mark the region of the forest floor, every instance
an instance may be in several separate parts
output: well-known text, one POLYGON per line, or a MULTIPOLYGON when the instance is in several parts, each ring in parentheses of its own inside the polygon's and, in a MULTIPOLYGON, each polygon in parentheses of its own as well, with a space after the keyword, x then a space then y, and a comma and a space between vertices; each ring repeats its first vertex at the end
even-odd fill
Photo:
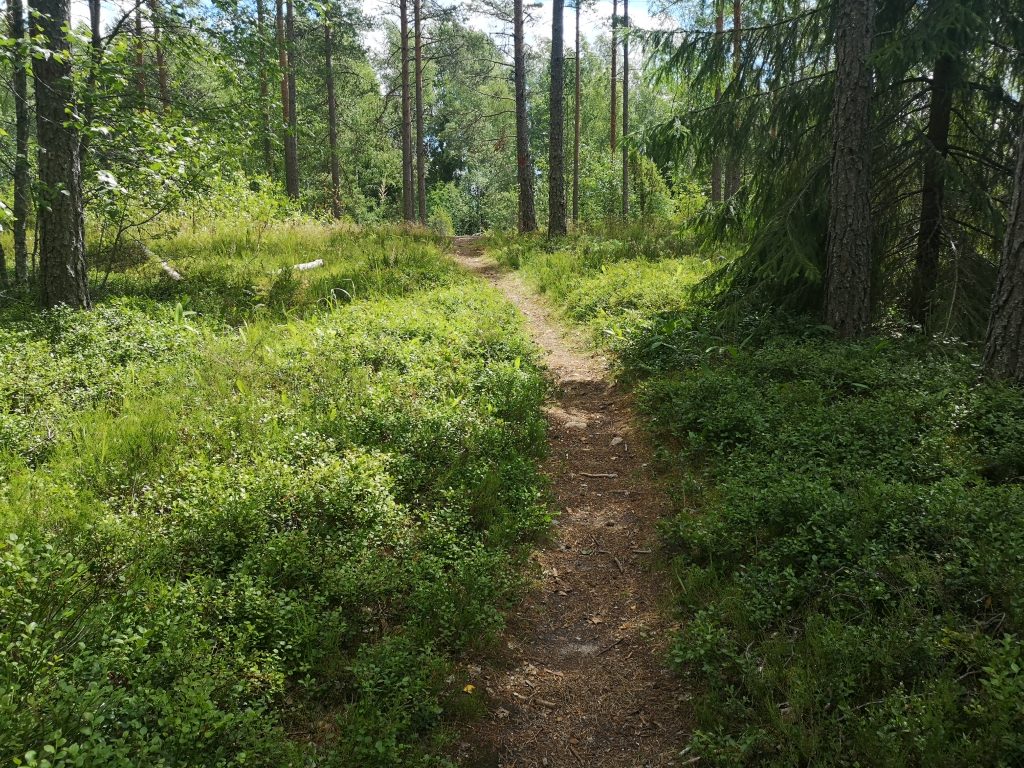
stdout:
POLYGON ((688 698, 665 666, 666 642, 676 634, 668 622, 664 584, 653 566, 657 551, 657 521, 670 512, 670 501, 653 476, 650 448, 635 420, 630 397, 612 381, 605 359, 590 351, 584 339, 563 327, 550 308, 513 273, 506 272, 485 254, 480 239, 456 238, 455 261, 497 287, 525 317, 528 331, 540 349, 553 387, 547 409, 550 451, 544 467, 558 512, 551 539, 533 555, 539 578, 522 607, 510 618, 497 659, 469 668, 470 680, 489 702, 487 717, 474 726, 461 747, 463 763, 474 768, 531 768, 535 766, 650 767, 686 764, 679 756, 688 730, 688 698))

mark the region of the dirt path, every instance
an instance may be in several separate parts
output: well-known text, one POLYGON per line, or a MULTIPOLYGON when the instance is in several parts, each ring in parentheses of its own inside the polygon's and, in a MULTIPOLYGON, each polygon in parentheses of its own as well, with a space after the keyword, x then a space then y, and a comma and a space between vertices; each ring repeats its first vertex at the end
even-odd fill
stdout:
POLYGON ((539 299, 514 274, 504 272, 484 254, 478 239, 456 238, 454 259, 498 287, 527 319, 528 330, 541 349, 556 392, 548 407, 550 456, 545 465, 560 512, 551 542, 534 556, 542 576, 517 615, 513 616, 503 639, 504 657, 491 668, 470 668, 470 676, 490 699, 489 717, 478 724, 462 746, 464 764, 476 768, 530 768, 536 767, 634 768, 685 765, 687 759, 677 757, 686 740, 686 705, 680 687, 663 666, 664 644, 672 633, 662 613, 661 576, 652 572, 651 559, 657 544, 656 521, 669 510, 669 501, 652 480, 649 450, 634 422, 628 397, 611 383, 605 361, 589 352, 581 339, 568 334, 539 299))

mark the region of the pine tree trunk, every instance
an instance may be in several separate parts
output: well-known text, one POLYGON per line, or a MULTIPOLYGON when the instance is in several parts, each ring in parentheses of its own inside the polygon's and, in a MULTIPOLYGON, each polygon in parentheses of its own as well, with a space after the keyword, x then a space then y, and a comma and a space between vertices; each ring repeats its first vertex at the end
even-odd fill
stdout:
POLYGON ((990 375, 1024 385, 1024 130, 1017 147, 1018 154, 1012 200, 1007 222, 1007 229, 992 307, 983 361, 985 369, 990 375))
POLYGON ((257 18, 257 34, 261 45, 259 63, 259 94, 263 120, 261 144, 265 169, 268 175, 272 175, 274 170, 274 164, 272 138, 272 122, 267 69, 263 59, 264 46, 266 38, 266 13, 265 0, 257 0, 256 4, 257 18))
POLYGON ((287 43, 286 48, 288 64, 287 70, 289 107, 288 116, 288 129, 286 143, 290 159, 291 176, 289 180, 289 195, 293 198, 298 198, 300 194, 300 178, 298 150, 297 91, 297 80, 295 58, 295 39, 294 6, 293 0, 286 0, 286 29, 287 43))
POLYGON ((87 309, 90 305, 84 250, 84 216, 78 132, 68 115, 75 103, 69 40, 66 33, 70 25, 70 0, 36 0, 33 6, 33 33, 42 36, 46 48, 59 55, 33 58, 32 63, 36 86, 37 138, 39 148, 38 165, 42 199, 39 211, 40 285, 42 303, 48 307, 63 305, 87 309))
POLYGON ((154 32, 154 39, 157 69, 157 79, 162 109, 166 111, 170 108, 171 98, 170 100, 169 81, 164 47, 162 40, 162 30, 161 26, 163 22, 159 0, 151 0, 150 7, 154 32))
POLYGON ((610 146, 613 154, 617 151, 618 129, 617 121, 618 109, 618 96, 617 92, 618 74, 618 0, 613 0, 613 7, 611 41, 611 100, 610 123, 610 146))
MULTIPOLYGON (((721 156, 716 152, 712 159, 711 179, 712 201, 715 205, 723 202, 723 173, 721 156)), ((724 16, 722 0, 716 0, 716 19, 715 24, 716 36, 720 38, 724 32, 724 16)), ((720 83, 716 82, 715 93, 715 103, 720 104, 722 96, 722 91, 720 83)))
POLYGON ((15 146, 14 175, 13 225, 15 281, 22 286, 28 283, 28 259, 27 234, 31 195, 31 186, 29 156, 30 117, 28 99, 27 71, 28 61, 24 0, 11 0, 11 36, 15 41, 13 65, 13 83, 16 142, 15 146))
POLYGON ((550 94, 549 165, 549 236, 565 235, 567 230, 565 184, 564 110, 564 0, 553 0, 550 94))
POLYGON ((9 287, 8 268, 6 256, 6 253, 1 243, 0 245, 0 289, 6 289, 9 287))
POLYGON ((325 76, 327 93, 328 111, 329 144, 331 187, 331 208, 333 219, 341 219, 340 188, 340 173, 338 147, 337 106, 333 64, 333 43, 332 20, 329 5, 325 20, 325 76))
MULTIPOLYGON (((740 74, 742 45, 741 40, 742 18, 741 0, 733 0, 733 27, 732 31, 733 55, 733 79, 738 83, 740 74)), ((735 148, 730 154, 725 176, 725 195, 727 199, 731 199, 738 193, 741 181, 741 166, 735 148)))
POLYGON ((582 0, 575 0, 575 20, 576 24, 575 37, 575 58, 574 131, 573 182, 572 213, 572 219, 574 226, 578 224, 580 195, 580 154, 581 120, 581 33, 580 25, 581 7, 582 0))
POLYGON ((527 105, 525 39, 525 26, 523 0, 514 0, 514 66, 517 156, 517 171, 519 214, 519 231, 525 233, 535 232, 537 228, 534 195, 534 173, 530 153, 529 127, 527 105))
POLYGON ((416 147, 418 214, 420 223, 425 226, 427 222, 426 174, 426 153, 424 99, 423 49, 422 34, 422 0, 414 0, 415 73, 416 147))
POLYGON ((838 26, 836 40, 836 60, 837 72, 832 113, 832 138, 825 309, 825 320, 843 339, 862 335, 870 325, 871 305, 870 301, 872 269, 870 195, 870 122, 872 77, 868 62, 872 38, 873 16, 872 0, 840 0, 838 7, 838 26))
POLYGON ((409 22, 408 15, 408 0, 400 0, 400 36, 401 69, 402 151, 403 179, 403 216, 406 222, 414 222, 416 218, 414 185, 411 93, 410 82, 409 22))
POLYGON ((284 164, 286 193, 294 199, 298 197, 297 145, 293 144, 290 133, 291 119, 290 113, 291 105, 289 74, 289 59, 285 27, 285 15, 284 0, 276 0, 276 16, 275 21, 278 58, 281 80, 282 125, 284 129, 284 164))
POLYGON ((933 294, 937 284, 942 240, 942 225, 945 188, 945 166, 949 151, 949 136, 954 92, 958 75, 958 65, 951 56, 941 56, 937 62, 932 76, 930 112, 922 174, 922 195, 916 264, 910 295, 910 316, 917 324, 926 325, 931 313, 933 294))
POLYGON ((622 150, 622 214, 624 220, 628 220, 630 211, 629 182, 629 156, 628 145, 625 140, 629 132, 629 98, 630 94, 629 77, 630 72, 629 49, 629 38, 630 22, 628 6, 628 0, 623 0, 623 23, 626 31, 623 43, 623 89, 622 131, 624 140, 622 150))

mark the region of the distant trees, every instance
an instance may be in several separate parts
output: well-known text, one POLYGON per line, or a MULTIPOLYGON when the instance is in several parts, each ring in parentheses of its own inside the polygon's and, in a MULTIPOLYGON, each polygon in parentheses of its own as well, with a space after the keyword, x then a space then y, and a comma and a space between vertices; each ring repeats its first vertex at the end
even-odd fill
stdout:
MULTIPOLYGON (((627 0, 612 3, 612 43, 586 44, 587 0, 576 0, 573 114, 567 115, 563 0, 553 7, 551 48, 526 46, 528 1, 487 0, 486 8, 512 28, 509 40, 472 29, 461 9, 422 0, 396 0, 386 51, 367 53, 357 37, 363 18, 356 0, 326 0, 322 5, 265 0, 200 9, 174 0, 144 0, 108 20, 90 0, 87 39, 69 48, 65 29, 32 20, 39 45, 72 53, 30 62, 24 0, 9 1, 11 71, 4 123, 14 126, 4 156, 14 243, 3 256, 16 285, 35 280, 44 303, 89 306, 85 262, 106 269, 113 249, 143 232, 166 211, 183 212, 181 201, 199 199, 211 178, 246 177, 261 192, 268 174, 302 207, 370 222, 399 217, 465 233, 495 226, 533 232, 546 214, 552 236, 595 216, 618 220, 671 207, 669 188, 692 190, 696 178, 714 203, 694 224, 704 235, 740 243, 744 249, 719 278, 714 300, 746 314, 768 307, 822 316, 843 338, 864 335, 875 318, 900 316, 931 332, 987 341, 986 366, 997 376, 1015 378, 1019 197, 1012 197, 1020 121, 1019 83, 1024 81, 1024 29, 1015 23, 1019 0, 936 0, 913 8, 886 0, 838 0, 791 11, 760 0, 731 0, 712 4, 692 18, 697 29, 678 35, 632 30, 627 0), (536 197, 535 155, 546 151, 547 202, 536 197), (644 62, 659 78, 636 78, 636 39, 644 38, 644 62), (83 209, 88 206, 89 250, 84 249, 83 209), (213 162, 230 171, 210 174, 213 162), (215 24, 192 24, 210 14, 215 24)), ((40 0, 32 15, 55 2, 40 0)))
POLYGON ((844 337, 866 333, 874 317, 898 313, 926 330, 976 339, 984 335, 1003 235, 1019 112, 1019 85, 1024 77, 1024 36, 1018 0, 932 0, 926 3, 844 1, 791 6, 748 0, 734 3, 731 35, 723 1, 691 17, 685 34, 654 32, 647 36, 656 74, 673 88, 680 110, 645 131, 645 149, 664 169, 692 167, 697 175, 710 177, 708 195, 715 204, 736 193, 741 169, 744 195, 729 206, 711 208, 699 227, 706 236, 742 242, 744 251, 722 275, 716 300, 739 316, 770 307, 819 314, 844 337))
POLYGON ((558 236, 567 234, 566 196, 565 191, 564 123, 564 0, 553 0, 551 56, 550 65, 549 124, 549 180, 548 197, 549 219, 548 230, 549 236, 558 236))
POLYGON ((70 23, 70 0, 36 0, 33 9, 33 31, 45 44, 48 54, 33 57, 37 119, 36 131, 39 148, 38 169, 41 199, 39 209, 39 244, 40 290, 44 305, 50 307, 62 305, 87 309, 90 305, 85 259, 83 194, 78 130, 71 116, 75 104, 71 50, 68 34, 70 23))

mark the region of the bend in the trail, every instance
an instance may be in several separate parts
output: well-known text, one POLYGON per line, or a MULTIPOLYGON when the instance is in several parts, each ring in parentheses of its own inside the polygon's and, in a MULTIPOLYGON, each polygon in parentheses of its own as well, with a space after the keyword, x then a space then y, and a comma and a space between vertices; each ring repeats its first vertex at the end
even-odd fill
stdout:
POLYGON ((633 768, 681 765, 679 755, 686 741, 688 715, 685 695, 664 664, 665 644, 672 632, 663 609, 663 579, 650 566, 657 544, 656 523, 669 509, 669 501, 654 480, 644 435, 636 428, 628 396, 612 383, 605 361, 588 351, 584 342, 568 333, 516 274, 505 272, 486 256, 478 238, 456 238, 454 259, 498 288, 525 316, 529 332, 542 351, 556 393, 548 406, 550 454, 544 467, 560 512, 551 542, 534 554, 541 576, 525 603, 511 619, 502 640, 502 659, 483 668, 470 667, 471 679, 490 698, 489 716, 473 728, 462 747, 464 764, 473 768, 518 768, 580 766, 591 768, 633 768))

